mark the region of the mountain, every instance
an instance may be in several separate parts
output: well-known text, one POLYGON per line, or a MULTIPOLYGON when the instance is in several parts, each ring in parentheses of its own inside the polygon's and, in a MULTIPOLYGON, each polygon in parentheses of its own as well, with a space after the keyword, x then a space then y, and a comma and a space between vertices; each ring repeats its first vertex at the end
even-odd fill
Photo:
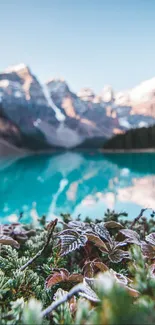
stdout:
POLYGON ((132 128, 147 126, 155 124, 155 78, 145 82, 130 90, 120 93, 115 93, 113 89, 110 85, 104 87, 100 94, 96 94, 92 89, 86 88, 81 89, 77 94, 71 91, 66 81, 62 79, 50 79, 43 86, 39 81, 28 66, 24 64, 8 67, 5 71, 0 73, 0 138, 4 139, 18 147, 33 150, 41 150, 53 148, 64 148, 97 147, 104 143, 116 134, 121 134, 132 128))
POLYGON ((0 96, 5 98, 9 95, 15 98, 19 98, 24 101, 30 101, 34 102, 39 105, 47 105, 47 100, 45 96, 42 88, 40 84, 34 75, 32 74, 30 69, 25 64, 21 64, 17 66, 10 67, 0 74, 0 96))
POLYGON ((116 94, 116 104, 119 105, 130 105, 132 108, 131 113, 134 114, 139 114, 148 115, 154 117, 155 117, 155 78, 152 78, 143 82, 137 86, 127 91, 121 93, 121 92, 116 94))

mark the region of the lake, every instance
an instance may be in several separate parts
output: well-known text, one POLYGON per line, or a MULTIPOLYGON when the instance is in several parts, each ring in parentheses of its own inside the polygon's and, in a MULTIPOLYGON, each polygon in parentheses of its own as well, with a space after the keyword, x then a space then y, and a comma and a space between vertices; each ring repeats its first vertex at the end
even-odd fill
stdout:
POLYGON ((95 151, 85 152, 60 152, 52 154, 44 154, 31 156, 18 159, 0 159, 0 215, 2 223, 7 222, 16 221, 21 211, 24 211, 22 221, 28 223, 37 212, 41 216, 46 213, 48 220, 50 220, 61 213, 71 213, 75 219, 80 213, 82 218, 88 216, 92 218, 102 218, 107 208, 116 210, 117 212, 124 211, 128 212, 130 218, 136 217, 142 207, 150 207, 155 209, 155 154, 151 153, 103 154, 95 151))

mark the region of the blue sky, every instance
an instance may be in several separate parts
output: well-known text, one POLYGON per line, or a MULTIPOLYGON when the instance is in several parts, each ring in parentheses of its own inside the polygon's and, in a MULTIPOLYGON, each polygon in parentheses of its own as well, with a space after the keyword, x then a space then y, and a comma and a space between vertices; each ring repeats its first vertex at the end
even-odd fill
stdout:
POLYGON ((42 82, 52 77, 63 77, 68 83, 73 91, 77 91, 83 87, 92 87, 96 92, 100 92, 105 84, 110 84, 117 90, 129 88, 134 86, 140 82, 155 76, 155 0, 13 0, 2 0, 0 3, 0 72, 9 65, 23 62, 29 65, 42 82))

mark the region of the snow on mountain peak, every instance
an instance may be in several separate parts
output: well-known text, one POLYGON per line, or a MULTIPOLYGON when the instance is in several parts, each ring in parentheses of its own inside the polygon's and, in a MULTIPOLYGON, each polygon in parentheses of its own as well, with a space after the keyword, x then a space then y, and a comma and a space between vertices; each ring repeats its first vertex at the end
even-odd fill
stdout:
POLYGON ((110 85, 106 85, 106 87, 105 85, 102 91, 101 96, 101 97, 103 101, 109 103, 107 102, 111 102, 113 99, 113 90, 111 86, 110 85))
POLYGON ((147 80, 143 82, 134 88, 130 91, 130 96, 131 100, 136 101, 140 101, 142 99, 148 99, 148 94, 149 96, 152 91, 155 91, 155 76, 154 78, 147 80))
POLYGON ((95 96, 95 95, 93 91, 91 88, 82 88, 77 94, 77 96, 86 101, 92 100, 95 96))
POLYGON ((28 69, 27 65, 23 63, 19 63, 21 64, 9 66, 5 71, 6 73, 17 72, 21 70, 28 69))

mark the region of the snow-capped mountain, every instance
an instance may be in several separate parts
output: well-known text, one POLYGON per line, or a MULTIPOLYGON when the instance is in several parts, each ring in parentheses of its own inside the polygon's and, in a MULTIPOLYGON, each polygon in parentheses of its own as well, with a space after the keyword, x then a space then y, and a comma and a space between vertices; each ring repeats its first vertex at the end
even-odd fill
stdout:
POLYGON ((115 95, 115 101, 117 105, 130 105, 132 108, 132 114, 143 114, 143 115, 155 117, 155 78, 152 78, 141 83, 137 86, 129 90, 124 92, 120 92, 115 95))
POLYGON ((44 94, 43 90, 40 84, 34 75, 32 74, 30 69, 24 64, 20 64, 16 66, 12 66, 8 68, 2 73, 0 75, 0 89, 1 99, 4 95, 4 99, 8 96, 10 96, 28 101, 30 101, 34 102, 39 105, 47 105, 47 101, 44 94))
POLYGON ((34 75, 29 67, 24 64, 8 67, 5 71, 0 73, 0 136, 11 139, 17 145, 29 147, 32 149, 41 149, 53 147, 61 147, 72 148, 87 143, 91 144, 97 142, 100 138, 100 143, 105 141, 115 134, 121 133, 133 127, 140 127, 155 124, 155 78, 144 82, 138 86, 130 90, 123 92, 115 93, 111 86, 105 86, 100 94, 95 94, 91 88, 84 88, 76 94, 71 91, 66 81, 62 79, 50 79, 46 84, 42 85, 34 75), (11 138, 9 130, 16 130, 11 138))

